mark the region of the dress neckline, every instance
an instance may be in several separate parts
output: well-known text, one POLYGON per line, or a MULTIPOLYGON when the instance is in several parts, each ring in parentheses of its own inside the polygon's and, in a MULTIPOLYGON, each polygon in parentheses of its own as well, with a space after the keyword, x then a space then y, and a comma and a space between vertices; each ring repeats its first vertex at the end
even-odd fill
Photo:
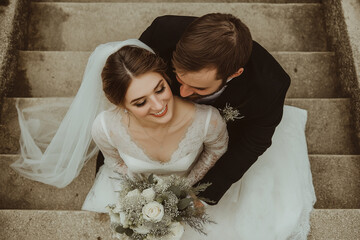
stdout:
MULTIPOLYGON (((197 117, 199 110, 199 109, 198 105, 194 103, 195 108, 195 112, 190 124, 187 127, 180 141, 179 142, 177 147, 170 156, 170 160, 166 162, 161 162, 154 159, 149 155, 146 152, 132 137, 127 128, 122 121, 123 116, 121 112, 119 112, 120 120, 119 129, 120 127, 119 131, 124 133, 124 137, 127 142, 132 145, 132 148, 137 149, 142 156, 146 161, 160 165, 166 165, 172 163, 175 159, 179 159, 178 154, 179 156, 180 150, 186 142, 185 140, 189 138, 188 137, 193 130, 193 129, 195 125, 196 119, 200 119, 197 117)), ((124 153, 127 155, 129 154, 124 153)))

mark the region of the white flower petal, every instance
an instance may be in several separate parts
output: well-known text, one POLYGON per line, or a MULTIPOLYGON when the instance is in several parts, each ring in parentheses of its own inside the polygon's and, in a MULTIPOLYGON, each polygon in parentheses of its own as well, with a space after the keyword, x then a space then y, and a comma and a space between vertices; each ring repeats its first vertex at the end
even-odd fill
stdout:
POLYGON ((126 197, 130 197, 139 196, 141 194, 139 190, 140 189, 136 189, 134 190, 133 190, 127 193, 126 197))
POLYGON ((147 228, 143 226, 139 226, 135 228, 132 229, 137 233, 142 234, 146 234, 150 232, 150 229, 147 228))
POLYGON ((155 201, 154 201, 145 205, 142 209, 143 216, 145 220, 151 221, 153 222, 157 222, 161 221, 164 215, 164 206, 159 203, 155 201))
POLYGON ((155 197, 155 193, 156 194, 154 190, 152 189, 154 188, 150 188, 143 190, 143 192, 141 194, 148 202, 153 201, 155 197))

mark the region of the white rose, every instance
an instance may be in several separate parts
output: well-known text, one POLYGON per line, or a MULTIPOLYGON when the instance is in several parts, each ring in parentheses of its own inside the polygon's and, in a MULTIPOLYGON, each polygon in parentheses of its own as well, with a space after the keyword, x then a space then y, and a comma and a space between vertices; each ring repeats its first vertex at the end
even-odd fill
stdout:
POLYGON ((164 179, 156 175, 153 176, 154 179, 157 183, 157 185, 162 185, 166 182, 163 180, 164 179))
POLYGON ((113 223, 121 223, 120 219, 119 214, 115 213, 111 211, 109 213, 110 217, 110 221, 113 223))
POLYGON ((171 230, 170 237, 171 235, 170 239, 173 240, 180 240, 184 232, 184 228, 183 225, 178 222, 173 222, 172 224, 171 222, 170 228, 171 230))
POLYGON ((155 197, 155 190, 154 192, 153 188, 149 188, 144 190, 143 190, 141 194, 148 202, 153 201, 155 197))
POLYGON ((109 205, 105 207, 108 212, 110 217, 110 221, 113 223, 120 223, 120 218, 118 213, 114 211, 114 206, 110 205, 112 206, 109 205))
POLYGON ((120 224, 126 228, 128 227, 128 222, 126 216, 127 215, 123 212, 120 212, 119 214, 119 218, 120 224))
POLYGON ((139 226, 135 228, 132 229, 137 233, 142 234, 146 234, 150 232, 150 229, 147 228, 143 226, 139 226))
POLYGON ((164 215, 164 206, 159 203, 155 201, 154 201, 145 205, 142 209, 142 211, 144 219, 149 221, 156 222, 160 222, 164 215))
POLYGON ((159 237, 156 237, 150 234, 149 233, 145 239, 146 240, 159 240, 159 237))
POLYGON ((122 207, 118 202, 118 205, 117 203, 113 209, 114 212, 117 213, 121 212, 122 208, 122 207))
POLYGON ((138 189, 134 189, 136 190, 133 190, 127 193, 126 197, 130 197, 139 196, 141 194, 139 190, 138 189))

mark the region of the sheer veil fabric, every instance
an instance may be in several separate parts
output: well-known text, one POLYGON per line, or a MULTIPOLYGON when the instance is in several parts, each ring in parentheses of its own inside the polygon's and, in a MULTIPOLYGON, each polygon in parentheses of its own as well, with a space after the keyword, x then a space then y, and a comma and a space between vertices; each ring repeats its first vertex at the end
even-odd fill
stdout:
POLYGON ((70 106, 68 102, 64 101, 54 101, 54 103, 50 103, 46 101, 31 107, 23 106, 20 101, 16 102, 19 123, 21 132, 20 139, 21 157, 10 166, 21 175, 30 179, 61 188, 65 187, 69 184, 77 177, 85 163, 88 160, 96 154, 98 150, 97 146, 92 143, 91 129, 94 120, 99 113, 104 110, 111 104, 106 98, 103 92, 102 87, 101 73, 107 59, 112 54, 124 46, 132 45, 143 48, 153 53, 153 50, 137 39, 131 39, 119 42, 112 42, 99 45, 91 55, 88 61, 83 77, 82 83, 77 93, 70 106), (62 113, 66 112, 65 118, 61 119, 62 113))

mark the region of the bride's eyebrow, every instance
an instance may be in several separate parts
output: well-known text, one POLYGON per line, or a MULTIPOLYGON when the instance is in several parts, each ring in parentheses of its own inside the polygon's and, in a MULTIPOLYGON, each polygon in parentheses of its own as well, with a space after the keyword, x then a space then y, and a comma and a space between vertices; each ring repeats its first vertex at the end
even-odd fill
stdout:
MULTIPOLYGON (((156 91, 156 90, 159 86, 162 82, 163 84, 164 79, 160 79, 157 85, 155 86, 154 91, 156 91)), ((137 101, 145 97, 146 96, 142 96, 142 97, 137 98, 131 101, 130 104, 132 104, 132 103, 137 101)))

